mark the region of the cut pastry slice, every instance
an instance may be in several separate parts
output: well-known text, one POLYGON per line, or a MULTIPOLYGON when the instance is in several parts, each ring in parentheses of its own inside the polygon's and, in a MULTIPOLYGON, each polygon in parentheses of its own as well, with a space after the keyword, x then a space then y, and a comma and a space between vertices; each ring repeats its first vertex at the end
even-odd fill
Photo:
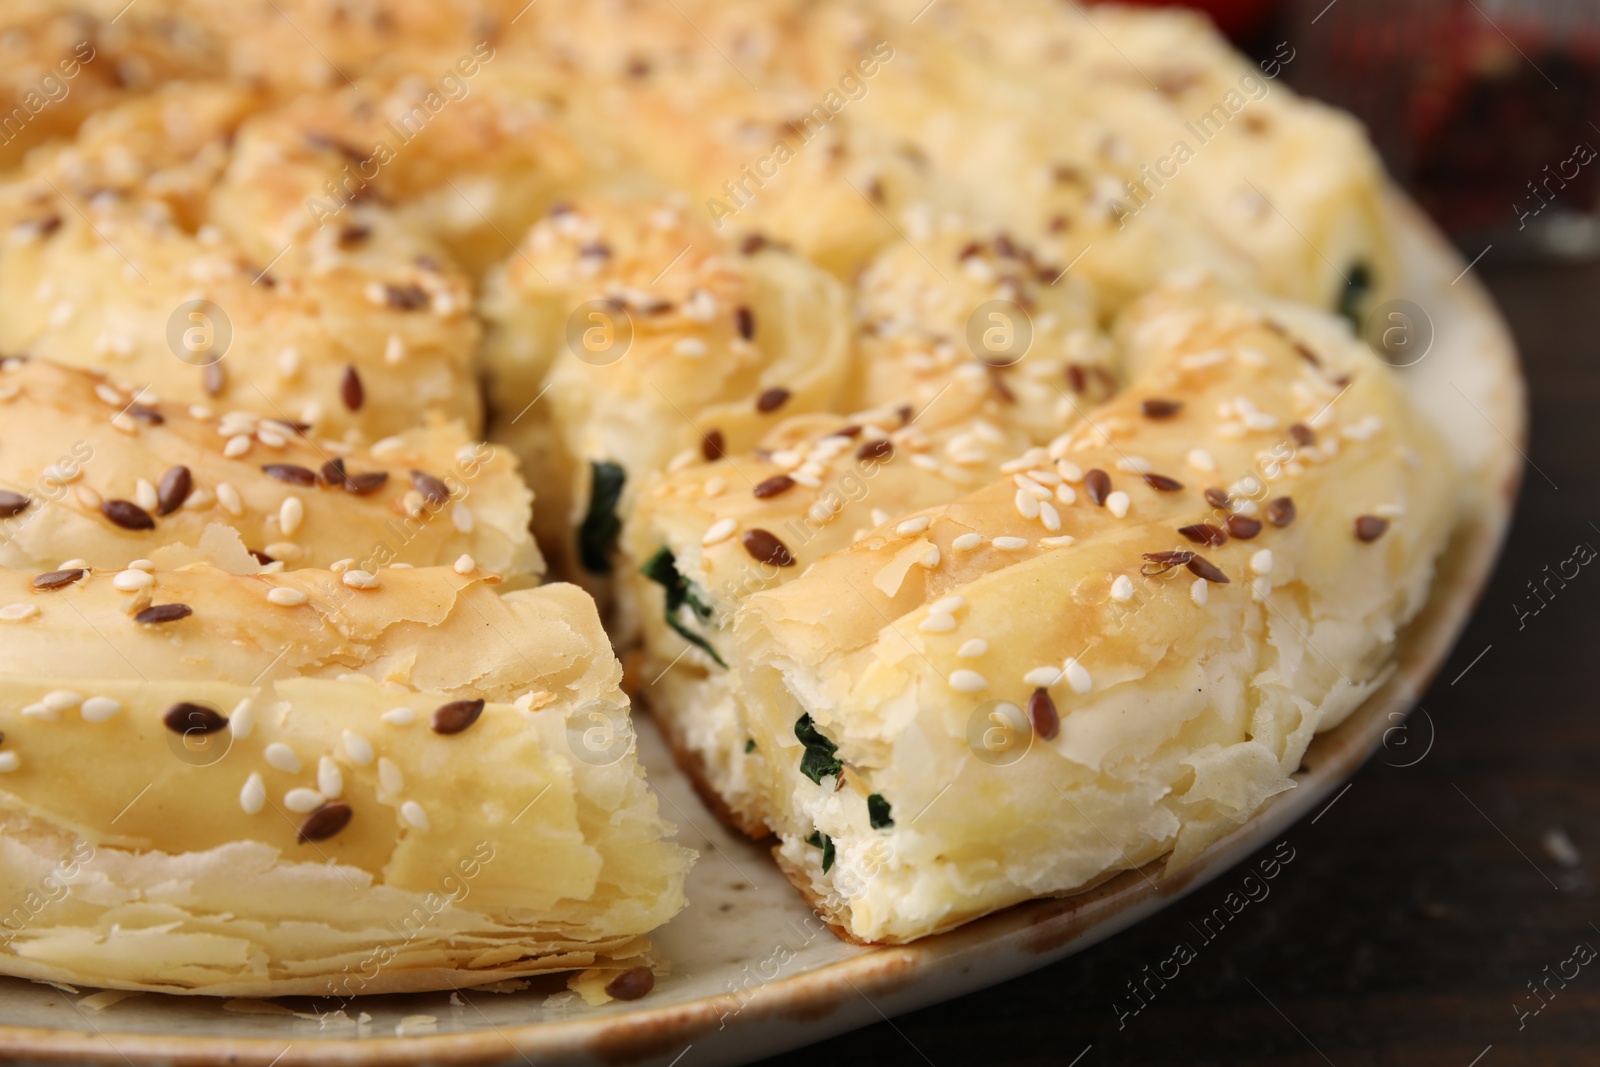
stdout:
POLYGON ((535 227, 484 298, 492 329, 486 355, 497 435, 528 445, 522 458, 542 505, 536 533, 560 574, 604 575, 613 570, 612 551, 621 523, 646 475, 708 455, 744 451, 788 415, 830 409, 843 386, 848 356, 849 309, 841 286, 801 258, 775 246, 733 246, 663 202, 594 199, 563 206, 535 227))
POLYGON ((530 578, 544 569, 530 532, 531 497, 508 450, 468 439, 458 425, 437 421, 367 447, 308 437, 303 427, 237 410, 219 415, 207 409, 159 401, 153 391, 117 387, 98 375, 37 360, 0 360, 0 405, 12 430, 0 455, 0 564, 43 571, 74 558, 97 568, 120 568, 167 545, 197 546, 210 525, 229 526, 262 562, 325 568, 343 559, 369 572, 390 564, 447 565, 461 560, 511 578, 530 578))
POLYGON ((481 578, 439 569, 389 569, 375 582, 309 570, 273 575, 234 575, 197 563, 154 573, 142 594, 99 572, 74 580, 3 572, 0 597, 0 888, 9 900, 50 893, 54 902, 0 940, 0 972, 39 980, 178 993, 329 996, 455 988, 554 971, 645 965, 645 935, 680 909, 689 853, 671 844, 633 754, 619 672, 591 600, 576 587, 559 585, 495 596, 481 578), (597 743, 597 720, 611 731, 597 743))
MULTIPOLYGON (((470 311, 470 284, 437 243, 371 203, 360 211, 361 239, 347 242, 335 226, 281 242, 282 219, 233 210, 227 196, 212 197, 234 163, 240 122, 263 101, 243 90, 202 84, 172 86, 93 117, 70 144, 45 148, 0 187, 0 227, 11 235, 0 248, 0 290, 6 301, 0 320, 0 350, 103 371, 176 402, 210 404, 307 425, 323 436, 371 441, 412 428, 434 414, 461 421, 471 434, 478 431, 482 407, 470 373, 480 331, 470 311)), ((301 178, 286 161, 278 170, 258 165, 238 179, 269 185, 301 178)), ((346 162, 331 148, 320 155, 330 181, 346 162)))
POLYGON ((776 854, 797 885, 847 937, 866 942, 906 942, 1033 896, 1070 893, 1163 856, 1178 868, 1286 789, 1312 734, 1336 725, 1382 681, 1397 629, 1421 607, 1456 512, 1455 473, 1438 437, 1414 415, 1394 374, 1327 317, 1306 309, 1259 304, 1206 287, 1159 292, 1136 306, 1121 331, 1133 384, 1075 431, 1056 456, 1028 455, 1076 490, 1055 531, 1022 503, 1011 478, 957 501, 891 521, 783 586, 751 595, 735 619, 738 698, 750 736, 720 739, 762 754, 750 769, 759 817, 781 836, 776 854))
POLYGON ((887 519, 955 499, 1013 469, 1028 486, 1033 509, 1049 518, 1072 494, 1045 458, 1012 463, 1029 449, 1049 443, 1111 392, 1115 382, 1110 341, 1095 330, 1090 299, 1073 283, 1034 268, 1030 252, 1007 239, 981 239, 967 227, 951 227, 922 251, 903 244, 887 250, 862 277, 858 300, 862 323, 855 341, 850 399, 875 406, 848 416, 797 416, 769 435, 753 453, 697 462, 646 487, 626 530, 618 631, 644 635, 636 674, 654 680, 645 694, 682 764, 717 810, 749 834, 766 833, 752 805, 747 764, 762 757, 747 746, 729 671, 734 613, 747 596, 791 580, 831 552, 842 550, 887 519))

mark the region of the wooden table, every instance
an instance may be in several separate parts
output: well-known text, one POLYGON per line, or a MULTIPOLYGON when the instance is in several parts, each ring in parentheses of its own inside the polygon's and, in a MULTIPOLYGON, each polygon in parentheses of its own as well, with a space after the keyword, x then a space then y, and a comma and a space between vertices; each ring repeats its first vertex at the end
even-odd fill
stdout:
POLYGON ((1240 866, 1166 911, 1097 947, 1023 978, 769 1061, 787 1067, 835 1063, 894 1065, 1206 1065, 1476 1067, 1600 1064, 1600 955, 1582 965, 1581 943, 1600 953, 1600 610, 1600 558, 1554 592, 1539 613, 1526 585, 1555 573, 1582 542, 1600 546, 1600 269, 1498 264, 1493 252, 1478 266, 1515 331, 1530 383, 1532 440, 1518 516, 1501 565, 1474 619, 1409 726, 1415 748, 1392 745, 1369 763, 1331 808, 1285 835, 1296 857, 1270 885, 1270 895, 1242 913, 1134 1015, 1127 985, 1167 958, 1246 873, 1240 866))

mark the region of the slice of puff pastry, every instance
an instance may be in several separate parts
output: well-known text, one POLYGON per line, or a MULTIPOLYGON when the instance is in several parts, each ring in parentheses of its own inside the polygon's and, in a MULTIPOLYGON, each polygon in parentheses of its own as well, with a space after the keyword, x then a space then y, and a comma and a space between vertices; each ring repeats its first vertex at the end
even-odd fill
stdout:
POLYGON ((241 576, 196 564, 154 571, 146 591, 165 614, 127 614, 139 597, 100 571, 65 584, 14 571, 0 572, 0 893, 28 910, 0 936, 0 973, 48 981, 180 993, 329 996, 455 988, 559 970, 642 965, 646 933, 680 910, 689 853, 671 844, 631 749, 617 667, 591 600, 572 585, 494 595, 483 580, 446 569, 386 570, 379 584, 351 588, 326 571, 241 576), (597 719, 616 730, 595 744, 597 719))
MULTIPOLYGON (((241 122, 263 100, 238 88, 199 84, 171 86, 92 117, 70 145, 46 147, 0 187, 0 292, 7 295, 0 321, 0 349, 107 372, 173 401, 222 405, 313 427, 320 435, 371 441, 412 428, 434 413, 459 420, 473 433, 479 429, 481 403, 470 372, 480 330, 470 312, 470 284, 437 243, 371 203, 355 214, 360 239, 345 240, 343 228, 331 226, 282 240, 282 219, 232 208, 239 183, 301 182, 306 176, 290 162, 232 173, 250 139, 237 139, 241 122)), ((332 147, 318 155, 329 181, 339 176, 347 161, 332 147)), ((302 203, 297 216, 313 221, 302 203)))
POLYGON ((507 450, 467 439, 458 425, 437 421, 367 447, 308 437, 300 427, 238 411, 219 414, 158 400, 153 391, 121 388, 92 373, 16 357, 0 361, 0 405, 10 429, 0 462, 0 565, 47 571, 63 560, 78 559, 95 568, 118 568, 174 543, 197 547, 210 525, 225 524, 262 563, 325 568, 343 559, 368 572, 390 564, 447 565, 467 556, 468 563, 515 579, 538 575, 544 566, 528 530, 532 498, 507 450))
POLYGON ((1412 411, 1394 374, 1332 321, 1309 310, 1258 304, 1212 289, 1160 291, 1140 303, 1122 326, 1132 385, 1065 440, 1018 456, 1045 476, 1019 473, 961 500, 889 523, 784 586, 750 596, 735 623, 743 714, 755 749, 760 815, 782 838, 776 853, 794 881, 849 938, 873 942, 906 942, 1033 896, 1069 893, 1163 856, 1179 867, 1287 788, 1313 733, 1339 723, 1384 678, 1396 631, 1422 604, 1455 514, 1455 473, 1438 437, 1412 411), (1075 490, 1056 533, 1019 496, 1056 479, 1075 490))
POLYGON ((1045 443, 1110 394, 1114 381, 1110 342, 1095 329, 1092 303, 1076 284, 1037 267, 1028 249, 953 226, 920 251, 904 244, 887 249, 864 274, 857 292, 861 324, 855 339, 849 401, 873 406, 850 415, 794 417, 766 438, 756 452, 693 464, 647 487, 626 526, 618 628, 645 638, 635 674, 655 681, 643 690, 682 764, 717 810, 752 835, 766 832, 751 803, 748 765, 763 755, 729 741, 747 739, 727 666, 734 612, 749 595, 796 578, 826 554, 846 548, 886 518, 948 502, 1002 475, 1002 465, 1033 445, 1045 443), (996 351, 984 346, 983 336, 992 330, 996 351))
POLYGON ((609 574, 618 526, 647 474, 706 455, 746 450, 787 415, 831 409, 847 374, 850 313, 843 290, 831 277, 787 250, 759 244, 731 245, 707 227, 659 200, 593 198, 562 206, 531 229, 519 253, 490 284, 484 311, 493 326, 485 353, 496 436, 518 449, 542 505, 535 532, 560 574, 609 574))

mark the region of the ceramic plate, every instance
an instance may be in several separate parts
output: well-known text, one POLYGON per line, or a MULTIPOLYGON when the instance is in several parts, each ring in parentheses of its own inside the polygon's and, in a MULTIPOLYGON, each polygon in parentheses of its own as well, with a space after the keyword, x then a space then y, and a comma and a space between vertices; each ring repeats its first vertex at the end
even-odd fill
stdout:
POLYGON ((910 946, 873 949, 844 945, 827 932, 774 866, 766 850, 730 833, 701 805, 646 721, 640 724, 641 755, 682 840, 702 853, 687 885, 691 906, 655 936, 659 956, 669 968, 647 999, 591 1010, 560 984, 505 993, 470 992, 367 998, 343 1005, 297 998, 247 1002, 71 990, 0 979, 0 1059, 128 1065, 236 1063, 240 1065, 653 1064, 693 1067, 747 1062, 1026 973, 1113 935, 1214 877, 1329 801, 1340 785, 1388 737, 1390 762, 1413 762, 1431 740, 1431 724, 1418 713, 1403 738, 1393 732, 1446 658, 1490 572, 1508 524, 1519 480, 1525 421, 1523 386, 1510 336, 1474 276, 1414 208, 1395 197, 1394 215, 1405 268, 1407 309, 1422 359, 1401 371, 1417 401, 1448 434, 1469 472, 1465 520, 1448 550, 1430 603, 1404 634, 1393 679, 1343 725, 1313 741, 1294 788, 1186 868, 1168 874, 1160 860, 1075 897, 1029 903, 910 946))

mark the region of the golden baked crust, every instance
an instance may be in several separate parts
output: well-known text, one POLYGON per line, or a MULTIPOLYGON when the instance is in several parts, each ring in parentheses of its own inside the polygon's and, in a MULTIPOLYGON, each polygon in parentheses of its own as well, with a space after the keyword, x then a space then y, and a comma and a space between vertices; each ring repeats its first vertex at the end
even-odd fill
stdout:
POLYGON ((10 428, 0 455, 0 490, 7 494, 0 509, 0 565, 44 571, 73 558, 99 568, 119 568, 169 545, 197 547, 212 525, 234 530, 244 547, 288 567, 327 567, 343 559, 369 572, 391 564, 450 565, 465 556, 470 564, 518 580, 539 574, 544 566, 529 531, 531 497, 506 449, 471 440, 456 425, 438 421, 364 447, 310 437, 300 427, 248 414, 162 402, 153 391, 122 388, 93 373, 16 358, 0 361, 0 404, 10 428))
POLYGON ((680 909, 688 852, 660 840, 667 830, 623 736, 614 751, 586 750, 581 740, 602 708, 621 722, 620 674, 589 598, 569 585, 495 595, 478 578, 440 569, 387 570, 379 588, 352 590, 325 571, 235 577, 203 563, 153 571, 150 600, 191 606, 190 617, 143 623, 125 613, 137 600, 99 572, 60 589, 37 589, 32 575, 0 571, 5 611, 0 711, 0 883, 8 900, 73 887, 0 943, 6 972, 55 981, 188 993, 345 995, 467 985, 640 957, 643 935, 680 909), (302 592, 304 605, 269 600, 272 589, 302 592), (95 775, 64 773, 88 759, 95 775))

